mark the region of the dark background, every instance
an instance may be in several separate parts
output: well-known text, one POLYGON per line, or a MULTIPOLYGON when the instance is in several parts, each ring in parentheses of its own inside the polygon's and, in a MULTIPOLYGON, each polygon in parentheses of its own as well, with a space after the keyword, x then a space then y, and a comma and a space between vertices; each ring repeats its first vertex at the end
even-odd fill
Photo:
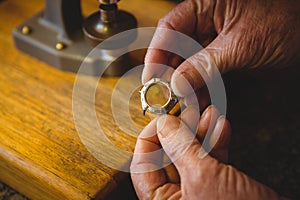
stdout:
POLYGON ((292 199, 300 199, 300 118, 300 92, 299 88, 300 84, 300 71, 296 68, 292 68, 288 70, 279 70, 274 72, 254 74, 233 72, 224 77, 227 92, 228 108, 228 117, 231 123, 233 131, 230 148, 230 164, 231 164, 251 177, 267 185, 279 193, 292 199))

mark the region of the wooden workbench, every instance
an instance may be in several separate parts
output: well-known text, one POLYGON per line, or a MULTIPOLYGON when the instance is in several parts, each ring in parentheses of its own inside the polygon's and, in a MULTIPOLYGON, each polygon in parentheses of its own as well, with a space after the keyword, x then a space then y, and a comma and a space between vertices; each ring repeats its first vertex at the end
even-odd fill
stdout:
MULTIPOLYGON (((12 29, 42 9, 45 1, 39 0, 26 1, 8 0, 0 1, 0 92, 0 180, 32 199, 87 199, 112 197, 118 194, 125 196, 119 186, 124 181, 130 177, 128 175, 107 166, 96 159, 82 143, 74 125, 72 111, 72 92, 75 74, 58 70, 36 59, 17 50, 14 45, 11 33, 12 29)), ((101 87, 97 95, 106 97, 98 103, 96 99, 96 111, 102 126, 106 130, 108 137, 116 145, 129 151, 133 150, 135 143, 135 137, 127 135, 118 129, 112 118, 109 98, 118 78, 103 78, 101 82, 101 87)), ((133 13, 138 20, 139 26, 156 26, 157 20, 173 7, 174 3, 168 1, 136 0, 124 0, 119 3, 120 8, 133 13)), ((97 10, 98 2, 90 0, 82 1, 84 14, 87 15, 97 10)), ((133 118, 138 119, 142 112, 132 112, 133 118)))

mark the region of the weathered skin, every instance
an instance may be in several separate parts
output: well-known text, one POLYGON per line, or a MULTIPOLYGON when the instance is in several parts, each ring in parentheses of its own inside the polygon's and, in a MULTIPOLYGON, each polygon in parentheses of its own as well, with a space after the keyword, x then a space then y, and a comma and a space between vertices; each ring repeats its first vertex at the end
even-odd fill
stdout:
MULTIPOLYGON (((205 48, 184 61, 177 56, 159 49, 160 46, 174 44, 163 30, 158 30, 155 34, 145 59, 145 67, 143 72, 142 81, 146 83, 150 78, 162 76, 165 72, 151 63, 158 63, 171 66, 178 72, 173 74, 171 78, 171 85, 176 95, 187 96, 190 92, 182 79, 186 79, 202 99, 199 103, 203 109, 208 103, 205 87, 205 81, 214 79, 214 73, 211 69, 212 63, 223 73, 238 69, 265 69, 286 67, 299 62, 300 42, 300 17, 299 13, 300 1, 271 0, 187 0, 178 5, 159 21, 158 26, 175 30, 192 37, 202 44, 205 48), (199 72, 204 72, 205 77, 201 76, 199 72)), ((173 173, 180 177, 180 182, 172 180, 164 169, 143 173, 132 173, 133 184, 140 199, 255 199, 282 199, 279 195, 266 186, 254 180, 226 163, 228 150, 227 150, 231 131, 229 123, 224 117, 220 117, 215 107, 209 107, 196 124, 191 117, 197 112, 192 107, 188 107, 179 118, 172 116, 161 117, 152 121, 142 132, 137 142, 135 153, 142 153, 151 152, 163 148, 174 164, 177 170, 173 173), (202 158, 198 155, 204 152, 201 149, 201 143, 207 131, 210 120, 215 125, 211 137, 212 142, 221 134, 212 151, 206 157, 202 158), (198 133, 190 146, 184 138, 190 138, 193 132, 198 133), (184 124, 180 126, 180 117, 184 124)), ((131 166, 132 172, 142 171, 157 165, 154 160, 135 154, 131 166)))
POLYGON ((267 199, 284 199, 266 186, 252 179, 243 173, 231 166, 226 164, 231 130, 229 122, 222 115, 221 117, 215 107, 210 106, 201 117, 197 127, 195 122, 190 122, 190 117, 197 111, 192 108, 188 108, 182 113, 181 118, 184 124, 181 123, 179 118, 169 115, 163 116, 152 121, 143 131, 138 139, 134 155, 131 166, 131 176, 137 194, 140 199, 215 199, 267 199), (143 156, 138 153, 150 153, 163 147, 166 153, 174 163, 175 166, 178 171, 171 172, 173 177, 178 173, 180 181, 169 178, 171 176, 163 169, 142 173, 154 166, 160 166, 156 159, 143 156), (210 140, 211 144, 216 139, 217 143, 209 154, 203 158, 201 158, 202 153, 200 141, 204 138, 211 120, 214 125, 213 131, 210 140), (191 131, 197 129, 197 137, 195 138, 191 131), (185 138, 190 138, 194 138, 191 144, 185 138))
POLYGON ((164 45, 169 45, 174 43, 174 41, 168 41, 167 33, 163 31, 159 31, 155 34, 145 59, 145 67, 142 78, 144 82, 155 76, 158 77, 162 75, 162 70, 152 66, 151 63, 159 63, 174 67, 178 73, 175 72, 171 80, 171 84, 176 95, 185 96, 188 90, 178 74, 182 74, 188 80, 195 90, 201 88, 206 83, 202 82, 208 77, 201 77, 198 71, 204 71, 209 78, 213 78, 213 73, 209 64, 202 58, 209 57, 211 62, 214 63, 221 73, 224 73, 235 69, 254 68, 264 69, 284 67, 300 61, 299 50, 300 52, 300 17, 299 12, 300 2, 296 0, 287 1, 282 0, 188 0, 178 5, 159 21, 158 27, 167 28, 181 32, 195 39, 206 48, 192 56, 184 62, 175 55, 163 51, 155 48, 164 45))

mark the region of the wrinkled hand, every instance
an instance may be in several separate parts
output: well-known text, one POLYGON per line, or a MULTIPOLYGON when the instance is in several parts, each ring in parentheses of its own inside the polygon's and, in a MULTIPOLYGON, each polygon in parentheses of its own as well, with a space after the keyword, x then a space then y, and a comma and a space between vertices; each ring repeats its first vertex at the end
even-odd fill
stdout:
POLYGON ((181 78, 180 74, 189 81, 190 85, 196 90, 203 87, 207 78, 200 76, 200 72, 206 73, 209 78, 213 78, 214 74, 210 64, 205 61, 207 57, 218 69, 222 73, 236 69, 249 68, 255 68, 266 69, 272 67, 284 67, 294 62, 299 61, 300 43, 299 37, 300 33, 300 22, 299 13, 300 1, 294 0, 290 1, 280 0, 252 0, 248 1, 240 0, 186 0, 178 5, 159 21, 158 27, 171 29, 185 34, 195 39, 206 48, 191 56, 184 63, 177 55, 158 49, 159 47, 176 43, 176 41, 168 41, 172 40, 164 30, 158 30, 155 34, 145 58, 145 67, 142 78, 144 83, 152 77, 159 77, 165 72, 158 67, 151 65, 151 63, 159 63, 176 68, 178 73, 174 73, 171 79, 171 85, 176 95, 181 96, 186 96, 189 91, 181 78))
POLYGON ((199 120, 193 117, 198 111, 192 108, 187 108, 179 118, 170 115, 166 115, 152 121, 142 132, 138 139, 135 150, 131 166, 131 174, 133 183, 137 194, 140 199, 231 199, 281 199, 277 194, 267 187, 259 183, 230 166, 223 163, 227 161, 228 145, 231 131, 229 123, 223 116, 219 116, 218 112, 215 107, 209 106, 199 120), (162 159, 163 155, 159 153, 151 155, 150 154, 159 150, 162 147, 167 155, 175 165, 181 182, 173 181, 162 166, 162 159), (206 148, 213 147, 208 156, 199 141, 205 143, 204 137, 209 134, 208 140, 206 148), (198 132, 194 136, 192 130, 198 132))

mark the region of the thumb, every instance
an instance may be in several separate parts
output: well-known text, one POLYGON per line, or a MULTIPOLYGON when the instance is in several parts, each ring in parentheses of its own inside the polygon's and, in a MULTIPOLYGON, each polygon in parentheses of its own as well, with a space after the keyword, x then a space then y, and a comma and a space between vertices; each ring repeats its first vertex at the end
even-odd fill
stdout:
POLYGON ((192 93, 192 91, 199 89, 211 82, 217 77, 221 74, 231 70, 228 66, 226 54, 227 44, 226 40, 221 40, 221 36, 218 36, 210 45, 195 54, 187 59, 179 66, 173 74, 171 80, 171 86, 175 94, 182 97, 192 93))
POLYGON ((200 144, 195 137, 195 136, 189 128, 185 125, 183 121, 178 118, 174 116, 168 115, 163 115, 158 118, 157 123, 157 134, 161 144, 164 150, 168 156, 175 165, 179 172, 180 173, 185 173, 181 170, 187 170, 187 166, 195 166, 192 161, 199 162, 199 158, 203 158, 207 153, 202 149, 200 144), (186 165, 187 160, 189 161, 189 165, 186 165))

